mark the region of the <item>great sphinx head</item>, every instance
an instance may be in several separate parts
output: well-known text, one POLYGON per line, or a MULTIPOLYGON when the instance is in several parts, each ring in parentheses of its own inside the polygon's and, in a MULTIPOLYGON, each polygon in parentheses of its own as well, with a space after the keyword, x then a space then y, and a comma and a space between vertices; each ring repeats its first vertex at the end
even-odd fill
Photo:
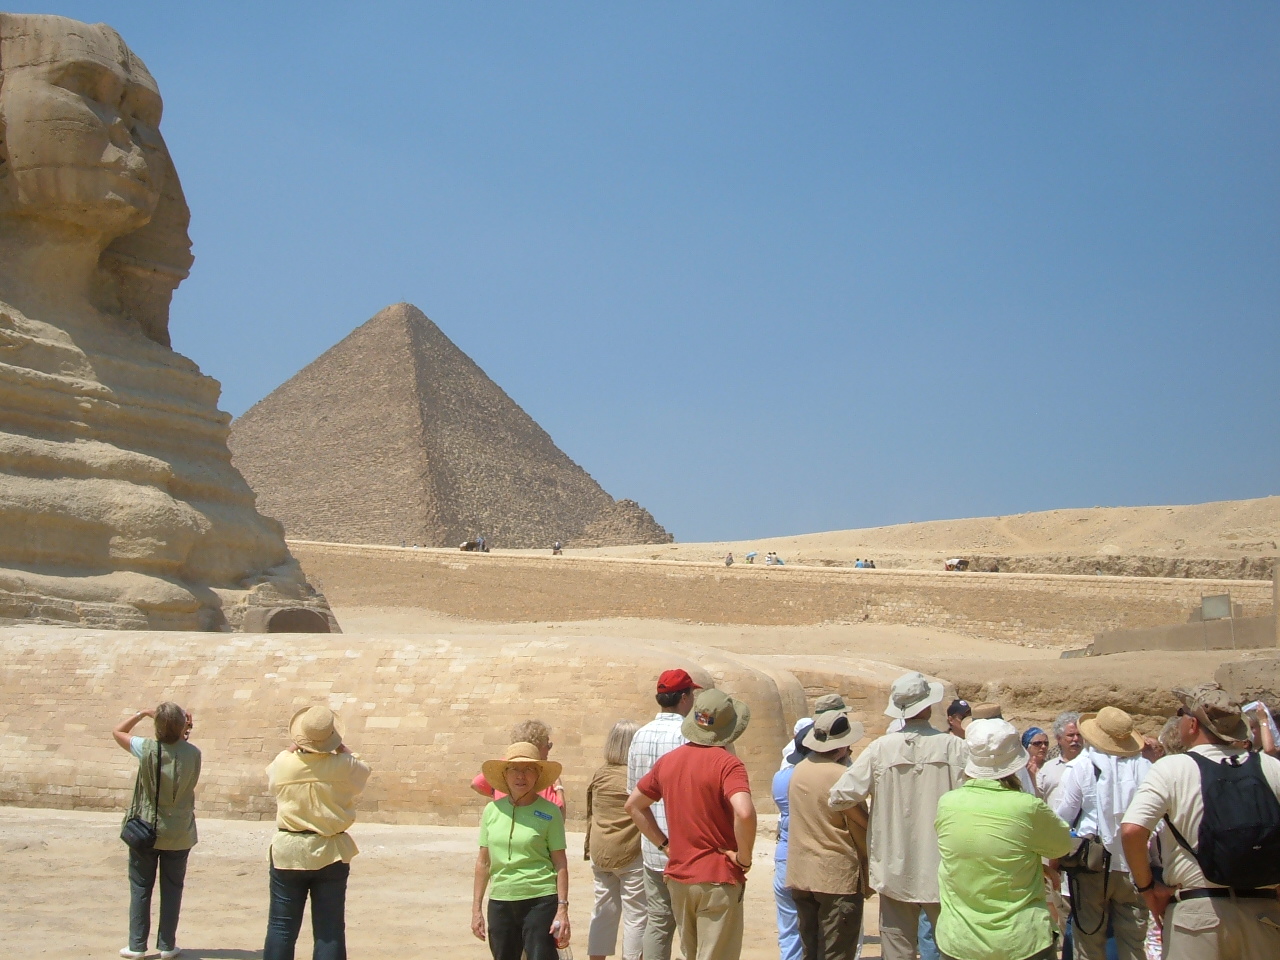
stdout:
POLYGON ((102 311, 135 321, 150 339, 169 346, 168 315, 171 296, 193 263, 188 233, 189 211, 159 127, 163 104, 154 78, 113 29, 103 24, 89 25, 57 16, 0 14, 0 231, 72 236, 98 246, 92 299, 102 311))

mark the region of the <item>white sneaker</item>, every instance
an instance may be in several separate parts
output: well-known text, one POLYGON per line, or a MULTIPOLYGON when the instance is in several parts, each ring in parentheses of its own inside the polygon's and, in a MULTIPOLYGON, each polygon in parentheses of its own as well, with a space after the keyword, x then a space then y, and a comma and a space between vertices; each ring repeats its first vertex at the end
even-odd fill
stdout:
POLYGON ((127 960, 144 960, 146 953, 145 951, 135 951, 126 946, 126 947, 120 949, 119 955, 127 960))
POLYGON ((180 956, 181 956, 182 952, 181 948, 174 947, 172 950, 160 950, 160 956, 161 960, 171 960, 180 956))

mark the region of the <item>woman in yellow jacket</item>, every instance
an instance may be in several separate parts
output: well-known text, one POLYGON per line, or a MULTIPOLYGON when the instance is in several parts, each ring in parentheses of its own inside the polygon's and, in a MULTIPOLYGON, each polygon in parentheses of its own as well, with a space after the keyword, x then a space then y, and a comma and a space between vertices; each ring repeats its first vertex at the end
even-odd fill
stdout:
POLYGON ((270 848, 270 908, 263 960, 292 960, 308 895, 311 899, 314 960, 346 960, 345 931, 345 898, 350 860, 359 852, 355 842, 346 831, 355 822, 355 804, 367 781, 371 768, 352 754, 335 728, 334 715, 327 707, 315 706, 296 713, 290 724, 291 743, 267 768, 269 786, 277 801, 277 830, 270 848))

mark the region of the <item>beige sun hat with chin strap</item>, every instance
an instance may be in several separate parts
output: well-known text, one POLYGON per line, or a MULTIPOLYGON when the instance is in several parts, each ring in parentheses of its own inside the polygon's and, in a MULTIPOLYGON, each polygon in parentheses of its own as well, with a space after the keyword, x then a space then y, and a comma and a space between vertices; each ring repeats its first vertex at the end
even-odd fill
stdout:
POLYGON ((563 769, 561 763, 542 759, 538 747, 529 742, 518 742, 509 745, 503 758, 487 760, 482 764, 482 773, 488 783, 494 790, 509 793, 509 787, 504 777, 507 767, 513 764, 538 766, 538 778, 532 791, 540 793, 555 782, 561 775, 563 769))

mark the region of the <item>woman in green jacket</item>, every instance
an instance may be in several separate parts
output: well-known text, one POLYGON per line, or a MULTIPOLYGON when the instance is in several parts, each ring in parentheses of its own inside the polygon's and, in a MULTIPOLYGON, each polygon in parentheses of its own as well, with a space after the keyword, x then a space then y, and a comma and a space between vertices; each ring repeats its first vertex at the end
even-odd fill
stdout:
POLYGON ((1072 843, 1068 826, 1037 797, 1022 791, 1018 775, 1030 759, 1013 725, 1002 719, 972 720, 965 733, 970 755, 964 771, 970 780, 940 797, 935 824, 941 856, 939 871, 941 906, 935 940, 943 956, 953 960, 1052 960, 1056 957, 1055 930, 1046 902, 1041 858, 1055 859, 1067 853, 1072 843))
POLYGON ((117 743, 138 759, 138 774, 126 819, 136 816, 148 821, 155 820, 156 840, 153 850, 140 851, 130 847, 128 873, 130 885, 129 944, 119 952, 127 960, 141 960, 146 954, 150 930, 152 893, 158 873, 160 882, 159 927, 156 944, 162 960, 179 956, 176 937, 188 856, 197 839, 194 811, 194 792, 201 770, 201 752, 187 740, 193 727, 192 716, 176 703, 164 702, 154 709, 142 710, 121 722, 112 732, 117 743), (155 739, 132 736, 131 731, 144 717, 154 720, 155 739), (157 793, 157 763, 159 767, 159 789, 157 793))

